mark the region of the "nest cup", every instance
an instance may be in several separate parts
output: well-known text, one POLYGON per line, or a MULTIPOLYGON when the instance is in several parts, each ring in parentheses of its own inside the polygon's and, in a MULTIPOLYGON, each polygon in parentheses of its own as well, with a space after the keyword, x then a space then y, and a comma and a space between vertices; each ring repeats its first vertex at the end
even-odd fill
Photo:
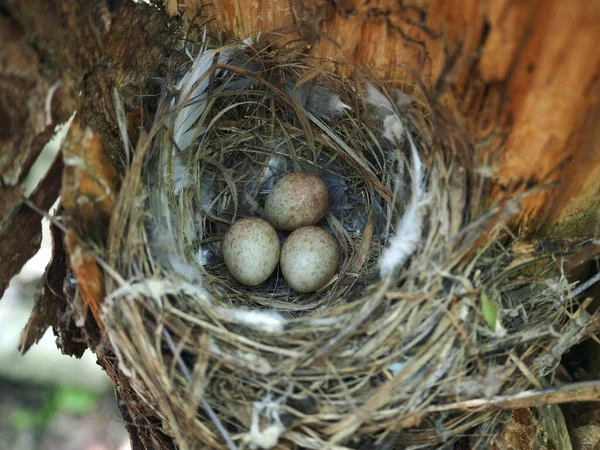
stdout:
POLYGON ((569 305, 568 286, 559 272, 546 271, 542 277, 524 272, 502 233, 502 222, 514 211, 518 197, 503 209, 482 207, 488 181, 471 171, 466 142, 450 121, 433 108, 416 85, 383 85, 358 70, 347 79, 328 72, 306 56, 248 41, 219 47, 203 43, 188 67, 178 72, 161 97, 154 121, 138 143, 111 226, 108 296, 102 315, 111 347, 136 391, 180 449, 270 448, 353 449, 434 448, 452 443, 469 430, 471 444, 482 449, 495 434, 499 413, 448 406, 458 401, 516 392, 531 386, 531 380, 551 372, 563 352, 578 339, 558 334, 575 326, 564 312, 569 305), (237 217, 263 216, 264 199, 276 181, 287 173, 301 170, 318 174, 328 186, 331 208, 319 225, 335 236, 341 257, 336 274, 323 289, 307 295, 292 291, 277 271, 263 284, 254 288, 241 285, 226 271, 220 247, 224 232, 237 217))

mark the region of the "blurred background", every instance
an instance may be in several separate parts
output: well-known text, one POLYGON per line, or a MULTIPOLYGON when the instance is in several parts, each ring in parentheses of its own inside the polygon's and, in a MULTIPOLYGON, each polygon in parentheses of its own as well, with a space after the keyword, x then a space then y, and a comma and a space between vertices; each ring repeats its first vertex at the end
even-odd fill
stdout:
MULTIPOLYGON (((60 353, 56 346, 52 330, 48 330, 40 342, 22 356, 17 349, 21 332, 27 322, 41 278, 50 259, 52 246, 49 229, 49 222, 44 220, 44 235, 40 251, 25 265, 20 274, 14 277, 0 301, 0 450, 129 450, 130 446, 109 378, 96 363, 96 357, 88 351, 79 360, 60 353)), ((35 175, 28 181, 26 195, 34 189, 56 155, 66 127, 46 146, 36 164, 35 175)))

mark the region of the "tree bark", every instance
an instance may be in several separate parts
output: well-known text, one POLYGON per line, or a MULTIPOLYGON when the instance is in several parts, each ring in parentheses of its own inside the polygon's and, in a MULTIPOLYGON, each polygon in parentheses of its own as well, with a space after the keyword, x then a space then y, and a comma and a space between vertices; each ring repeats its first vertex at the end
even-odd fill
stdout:
MULTIPOLYGON (((107 232, 107 208, 116 194, 116 169, 123 170, 126 161, 116 124, 114 95, 118 95, 129 114, 142 114, 140 94, 149 92, 148 87, 159 66, 181 47, 179 37, 180 20, 169 18, 164 11, 127 1, 73 2, 69 0, 7 0, 0 5, 0 296, 10 280, 37 251, 41 241, 41 219, 60 195, 64 206, 57 215, 61 223, 52 227, 53 256, 38 292, 33 313, 21 337, 21 350, 25 351, 42 336, 50 325, 58 336, 57 344, 64 353, 80 357, 86 348, 95 349, 101 344, 102 335, 92 314, 88 314, 83 328, 77 327, 74 311, 85 313, 86 305, 97 304, 84 297, 97 295, 102 282, 94 258, 87 252, 84 243, 101 242, 107 232), (64 123, 75 110, 77 115, 67 142, 72 145, 65 160, 59 156, 28 200, 24 200, 22 184, 43 147, 53 134, 55 124, 64 123), (115 189, 107 199, 103 188, 115 189), (84 303, 77 299, 76 289, 83 295, 84 303), (67 240, 61 229, 67 227, 67 240)), ((106 351, 99 356, 99 362, 113 381, 134 449, 172 448, 170 441, 156 425, 158 418, 136 395, 110 353, 106 351)))
POLYGON ((600 2, 549 0, 510 1, 418 0, 409 1, 381 0, 374 2, 351 0, 335 1, 287 0, 186 0, 186 13, 192 18, 201 7, 214 11, 213 29, 240 38, 282 30, 294 23, 311 44, 310 53, 317 57, 367 67, 380 79, 405 80, 409 87, 418 76, 435 97, 439 98, 454 114, 464 131, 474 144, 478 160, 494 168, 496 188, 491 194, 491 203, 508 191, 521 190, 535 184, 561 183, 559 189, 548 189, 526 199, 513 224, 530 235, 540 232, 572 236, 595 230, 600 202, 600 142, 597 138, 600 121, 600 53, 596 48, 600 38, 600 2))
MULTIPOLYGON (((283 0, 179 0, 189 19, 199 12, 215 19, 209 24, 213 31, 233 37, 299 35, 309 44, 305 51, 324 61, 324 67, 341 72, 354 65, 364 66, 379 78, 404 82, 409 91, 418 77, 429 92, 453 114, 462 130, 473 143, 478 161, 494 170, 495 187, 488 201, 493 202, 506 193, 556 181, 561 183, 560 189, 548 189, 526 199, 514 225, 529 235, 540 234, 564 237, 596 232, 600 194, 600 54, 595 47, 600 40, 600 2, 587 1, 533 0, 527 2, 462 0, 365 1, 283 0), (329 61, 342 61, 343 67, 329 61)), ((41 240, 40 213, 48 210, 57 198, 62 174, 70 175, 59 159, 26 204, 23 200, 22 181, 55 127, 77 110, 75 130, 81 135, 91 129, 91 140, 99 145, 86 147, 81 136, 70 135, 73 153, 87 159, 83 168, 92 185, 95 167, 114 165, 117 171, 125 169, 125 157, 121 148, 113 96, 117 92, 129 114, 142 115, 138 94, 148 93, 149 81, 174 49, 180 48, 177 32, 181 23, 161 10, 127 1, 74 2, 69 0, 6 0, 0 7, 0 293, 37 249, 41 240)), ((100 330, 90 316, 81 332, 67 312, 75 300, 63 282, 68 275, 78 274, 87 296, 102 296, 83 277, 96 272, 78 238, 101 241, 106 232, 106 223, 95 221, 107 211, 79 208, 95 194, 80 188, 71 197, 65 196, 64 220, 72 232, 65 248, 63 232, 54 227, 55 250, 29 326, 23 336, 24 350, 50 325, 60 334, 64 353, 80 355, 82 338, 91 349, 100 344, 100 330)), ((110 355, 106 354, 99 361, 114 381, 135 448, 170 448, 170 441, 155 426, 153 413, 140 402, 110 355)), ((166 11, 177 13, 177 1, 167 0, 166 11)))

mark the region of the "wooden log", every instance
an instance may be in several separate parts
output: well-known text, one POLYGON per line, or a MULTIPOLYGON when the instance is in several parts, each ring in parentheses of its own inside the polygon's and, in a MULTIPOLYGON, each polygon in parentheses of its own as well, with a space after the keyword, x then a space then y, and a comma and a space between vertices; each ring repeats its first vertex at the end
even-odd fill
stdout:
POLYGON ((479 161, 494 168, 496 185, 489 202, 497 200, 507 191, 522 190, 528 186, 559 181, 561 188, 546 190, 527 199, 514 224, 530 235, 538 231, 568 236, 593 231, 600 202, 600 151, 597 142, 600 113, 600 52, 595 48, 600 40, 600 2, 555 0, 514 2, 506 0, 418 0, 407 2, 388 0, 369 2, 350 0, 332 2, 321 0, 188 0, 185 4, 187 15, 192 18, 201 7, 213 11, 215 19, 211 24, 213 30, 238 38, 273 32, 294 25, 311 44, 310 51, 315 57, 366 67, 378 78, 411 82, 417 77, 451 110, 474 144, 479 161))

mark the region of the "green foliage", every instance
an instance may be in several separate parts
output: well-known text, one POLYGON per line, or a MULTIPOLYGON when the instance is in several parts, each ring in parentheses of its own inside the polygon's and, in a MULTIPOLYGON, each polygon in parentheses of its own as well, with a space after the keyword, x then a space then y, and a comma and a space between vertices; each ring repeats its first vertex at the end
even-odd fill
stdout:
POLYGON ((45 400, 41 408, 36 409, 24 408, 18 408, 13 411, 9 418, 11 425, 15 428, 21 430, 27 430, 39 428, 46 428, 52 421, 57 413, 76 414, 87 414, 94 410, 98 402, 98 394, 83 389, 66 386, 49 389, 46 393, 45 400))
POLYGON ((38 417, 35 412, 25 408, 18 408, 13 411, 9 417, 9 422, 13 428, 20 430, 29 430, 37 427, 38 423, 38 417))
POLYGON ((480 297, 481 309, 484 319, 491 330, 495 330, 498 317, 497 310, 495 303, 491 300, 485 291, 482 291, 480 297))
POLYGON ((54 399, 56 410, 59 411, 74 414, 85 414, 91 412, 96 407, 98 400, 97 394, 86 390, 72 387, 59 387, 54 393, 54 399))

